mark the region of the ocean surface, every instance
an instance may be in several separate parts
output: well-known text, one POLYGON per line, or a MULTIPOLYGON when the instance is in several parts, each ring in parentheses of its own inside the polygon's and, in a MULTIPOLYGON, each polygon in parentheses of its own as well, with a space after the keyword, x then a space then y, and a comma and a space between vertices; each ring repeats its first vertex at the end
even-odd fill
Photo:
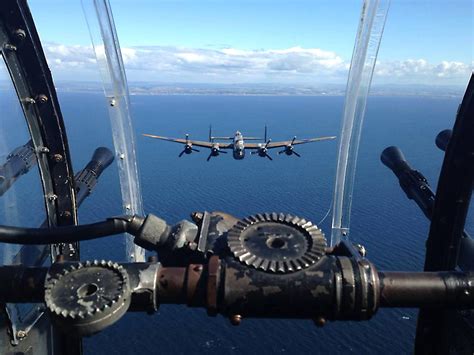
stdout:
MULTIPOLYGON (((207 140, 209 123, 213 125, 213 135, 233 135, 237 129, 247 136, 263 136, 264 124, 268 125, 268 134, 274 141, 339 134, 343 97, 239 96, 137 96, 131 98, 137 142, 137 150, 145 212, 156 214, 171 224, 186 218, 194 211, 222 210, 239 217, 270 211, 292 213, 319 224, 331 205, 337 153, 337 141, 320 142, 295 147, 302 157, 279 155, 271 150, 273 161, 248 154, 243 161, 235 161, 229 153, 206 161, 208 153, 204 148, 201 152, 177 158, 183 146, 140 136, 146 133, 182 138, 188 132, 191 139, 207 140)), ((235 327, 222 317, 209 318, 204 310, 163 304, 155 315, 127 314, 117 323, 101 333, 84 341, 86 354, 122 354, 149 353, 174 354, 204 353, 213 354, 273 354, 277 353, 310 354, 326 353, 389 354, 412 353, 417 312, 411 309, 381 309, 373 319, 367 322, 331 322, 319 329, 309 320, 266 320, 244 319, 239 327, 235 327)), ((412 166, 422 172, 435 190, 443 155, 435 146, 434 140, 438 132, 453 125, 460 98, 374 97, 369 99, 359 154, 351 221, 351 240, 365 245, 369 259, 381 270, 421 270, 424 259, 424 246, 429 224, 414 202, 407 199, 392 173, 381 164, 379 157, 384 148, 391 145, 399 146, 412 166)), ((83 167, 98 146, 112 147, 106 103, 103 95, 59 92, 60 100, 68 134, 75 172, 83 167)), ((117 171, 113 164, 102 176, 94 192, 84 203, 80 210, 80 222, 87 223, 122 213, 117 171)), ((99 258, 125 260, 123 240, 113 237, 82 243, 82 259, 99 258)), ((331 221, 330 216, 319 225, 329 238, 331 221)), ((472 231, 473 214, 471 210, 468 229, 472 231)))

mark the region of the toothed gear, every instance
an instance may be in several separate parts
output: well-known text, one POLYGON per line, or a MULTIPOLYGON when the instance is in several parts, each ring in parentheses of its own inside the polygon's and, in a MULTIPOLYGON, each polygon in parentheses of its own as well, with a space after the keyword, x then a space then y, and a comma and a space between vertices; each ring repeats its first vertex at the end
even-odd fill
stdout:
POLYGON ((324 255, 327 244, 323 233, 317 226, 306 220, 289 214, 266 213, 251 216, 237 222, 228 233, 228 245, 232 253, 239 261, 255 268, 274 273, 291 273, 308 267, 314 264, 324 255))
POLYGON ((90 335, 99 332, 119 319, 127 310, 130 304, 131 293, 129 283, 128 274, 122 266, 110 261, 96 261, 73 264, 66 264, 56 272, 50 272, 45 282, 45 302, 51 317, 60 328, 67 331, 71 331, 80 336, 90 335))

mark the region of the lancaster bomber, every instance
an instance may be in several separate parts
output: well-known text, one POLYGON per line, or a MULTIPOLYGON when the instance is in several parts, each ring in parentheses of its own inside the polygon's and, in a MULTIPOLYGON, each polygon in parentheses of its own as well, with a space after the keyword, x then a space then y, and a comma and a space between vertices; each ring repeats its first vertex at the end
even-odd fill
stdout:
POLYGON ((244 139, 248 141, 261 140, 261 138, 249 137, 244 137, 240 131, 236 131, 233 137, 216 137, 212 136, 212 128, 209 129, 209 141, 197 141, 189 139, 189 134, 186 134, 184 139, 166 137, 148 134, 142 134, 148 137, 158 139, 184 144, 184 148, 179 155, 180 158, 184 154, 190 154, 193 152, 200 152, 194 146, 212 149, 207 159, 208 162, 212 157, 217 156, 221 153, 228 153, 224 150, 232 150, 234 159, 239 160, 245 158, 245 149, 253 150, 251 154, 257 154, 261 157, 265 157, 272 161, 273 159, 268 153, 268 149, 280 148, 284 148, 277 153, 279 154, 294 155, 300 158, 300 154, 294 150, 294 146, 296 145, 326 140, 331 140, 336 138, 336 136, 329 136, 297 140, 295 135, 292 140, 285 141, 272 142, 271 139, 267 139, 267 128, 265 125, 265 136, 262 143, 245 143, 244 139), (231 143, 221 142, 216 142, 216 140, 231 140, 231 143))

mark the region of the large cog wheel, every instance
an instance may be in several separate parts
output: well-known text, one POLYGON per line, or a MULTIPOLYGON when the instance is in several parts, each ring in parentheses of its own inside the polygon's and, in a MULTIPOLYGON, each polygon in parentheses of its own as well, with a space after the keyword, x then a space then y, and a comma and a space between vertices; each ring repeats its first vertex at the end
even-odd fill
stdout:
POLYGON ((228 245, 233 255, 242 263, 264 271, 276 273, 290 273, 304 269, 316 263, 325 253, 327 244, 323 232, 309 221, 289 214, 265 213, 251 216, 237 222, 228 233, 228 245))
POLYGON ((110 261, 96 261, 66 265, 57 273, 49 274, 45 282, 45 303, 52 319, 62 329, 80 336, 90 335, 99 332, 119 319, 129 308, 131 297, 128 274, 122 266, 110 261))

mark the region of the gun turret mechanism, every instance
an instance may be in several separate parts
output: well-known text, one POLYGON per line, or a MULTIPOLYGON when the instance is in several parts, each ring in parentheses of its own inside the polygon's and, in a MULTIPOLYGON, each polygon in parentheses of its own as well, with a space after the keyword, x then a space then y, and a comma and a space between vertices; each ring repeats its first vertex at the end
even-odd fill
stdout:
MULTIPOLYGON (((45 302, 52 319, 59 329, 81 336, 94 334, 118 320, 127 310, 153 312, 162 304, 172 303, 206 308, 209 315, 223 314, 236 324, 246 317, 299 318, 316 319, 319 325, 329 320, 366 320, 371 318, 380 307, 418 307, 466 309, 474 307, 474 273, 456 271, 415 273, 393 272, 379 272, 371 262, 361 255, 360 248, 345 240, 333 248, 328 248, 322 231, 308 220, 292 215, 280 213, 264 213, 240 219, 222 212, 194 212, 192 216, 194 222, 182 221, 172 227, 156 216, 150 215, 145 218, 121 217, 107 227, 134 234, 138 244, 158 252, 160 262, 118 264, 104 261, 76 262, 56 262, 49 268, 28 268, 21 266, 0 266, 0 282, 5 286, 0 294, 0 302, 45 302)), ((85 231, 92 231, 91 227, 84 227, 85 231)))

